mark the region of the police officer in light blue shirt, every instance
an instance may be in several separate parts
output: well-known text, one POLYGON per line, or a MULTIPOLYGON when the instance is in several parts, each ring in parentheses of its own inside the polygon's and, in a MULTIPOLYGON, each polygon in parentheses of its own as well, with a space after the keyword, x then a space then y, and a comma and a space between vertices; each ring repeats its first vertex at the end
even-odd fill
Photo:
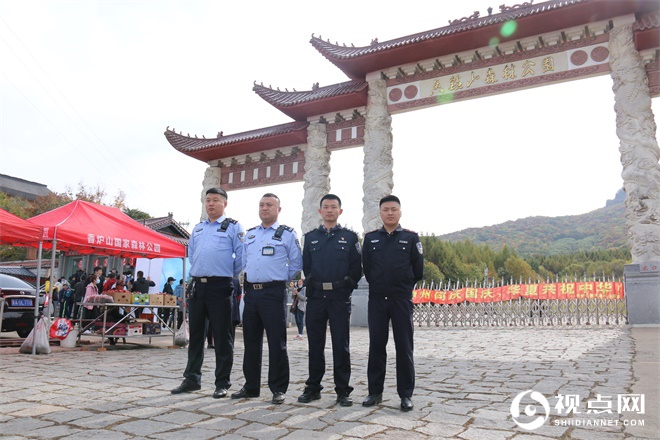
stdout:
POLYGON ((263 335, 265 330, 268 342, 269 358, 268 385, 273 394, 272 403, 279 404, 284 402, 289 383, 289 362, 286 344, 286 284, 302 269, 302 256, 299 241, 293 229, 278 222, 278 215, 281 210, 279 197, 271 193, 266 193, 260 200, 259 209, 260 225, 248 230, 245 238, 243 259, 245 264, 244 292, 245 304, 243 315, 243 332, 245 349, 243 364, 245 384, 239 392, 232 394, 233 399, 256 397, 260 396, 263 335))
POLYGON ((185 393, 201 389, 201 369, 204 357, 205 324, 208 318, 214 339, 216 361, 214 398, 222 398, 227 396, 227 391, 231 385, 230 376, 233 363, 233 354, 234 334, 232 320, 233 277, 238 276, 243 268, 243 245, 244 229, 238 222, 224 215, 228 197, 226 191, 221 188, 211 188, 206 191, 205 208, 209 218, 195 226, 189 240, 188 253, 191 264, 190 275, 192 275, 189 304, 189 318, 190 340, 188 352, 188 362, 183 375, 185 379, 180 386, 172 390, 172 394, 185 393))

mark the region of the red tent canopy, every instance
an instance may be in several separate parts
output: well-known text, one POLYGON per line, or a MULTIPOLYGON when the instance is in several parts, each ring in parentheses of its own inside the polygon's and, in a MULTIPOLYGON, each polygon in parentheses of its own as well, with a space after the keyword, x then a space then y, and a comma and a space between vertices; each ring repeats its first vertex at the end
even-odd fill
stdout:
POLYGON ((28 219, 32 223, 43 227, 44 248, 52 248, 52 240, 57 240, 56 246, 58 250, 70 250, 85 254, 95 253, 114 256, 156 258, 183 258, 186 254, 185 246, 172 240, 132 219, 119 209, 83 201, 77 200, 66 205, 28 219))
POLYGON ((37 246, 38 242, 42 240, 42 227, 38 225, 29 222, 4 210, 0 209, 0 244, 26 246, 37 246))

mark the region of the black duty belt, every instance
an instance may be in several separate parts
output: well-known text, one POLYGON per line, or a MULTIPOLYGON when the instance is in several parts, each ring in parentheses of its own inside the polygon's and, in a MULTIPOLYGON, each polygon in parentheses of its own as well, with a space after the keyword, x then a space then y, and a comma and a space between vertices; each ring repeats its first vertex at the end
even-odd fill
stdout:
POLYGON ((254 290, 260 290, 271 287, 279 286, 283 286, 285 283, 285 281, 273 281, 258 283, 254 283, 247 281, 245 281, 246 286, 254 290))
POLYGON ((206 277, 193 277, 193 281, 203 283, 207 283, 221 281, 225 281, 233 279, 230 277, 212 276, 208 276, 206 277))
POLYGON ((341 280, 332 282, 319 282, 312 280, 311 283, 314 288, 320 290, 329 291, 348 287, 348 280, 344 279, 345 280, 341 280))

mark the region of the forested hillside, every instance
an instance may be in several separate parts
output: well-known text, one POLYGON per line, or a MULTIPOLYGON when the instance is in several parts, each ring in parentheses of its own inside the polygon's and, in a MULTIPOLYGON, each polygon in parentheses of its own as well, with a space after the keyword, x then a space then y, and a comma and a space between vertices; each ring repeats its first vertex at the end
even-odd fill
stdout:
POLYGON ((551 255, 614 249, 619 249, 626 246, 625 217, 625 193, 621 190, 613 200, 608 201, 605 207, 580 215, 556 217, 531 217, 507 222, 494 226, 468 229, 440 236, 443 241, 455 241, 469 240, 476 244, 485 244, 497 251, 505 245, 514 250, 522 257, 528 257, 534 255, 551 255))
POLYGON ((509 282, 600 277, 622 277, 624 265, 631 262, 630 253, 626 245, 624 209, 625 194, 621 189, 613 200, 606 201, 606 207, 581 215, 558 217, 534 217, 513 221, 490 227, 474 228, 440 236, 422 236, 425 258, 425 283, 443 282, 483 283, 485 278, 490 282, 509 282))

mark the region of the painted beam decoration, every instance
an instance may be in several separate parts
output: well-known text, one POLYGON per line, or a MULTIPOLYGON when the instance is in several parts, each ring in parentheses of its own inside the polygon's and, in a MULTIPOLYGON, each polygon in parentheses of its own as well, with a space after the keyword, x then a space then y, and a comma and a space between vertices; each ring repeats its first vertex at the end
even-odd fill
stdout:
POLYGON ((388 111, 395 113, 422 107, 445 104, 471 98, 545 85, 557 82, 610 73, 609 59, 608 34, 529 50, 520 51, 507 55, 460 64, 387 80, 387 89, 388 111))
POLYGON ((290 151, 276 150, 263 152, 255 157, 246 154, 239 162, 236 157, 218 161, 221 168, 221 186, 226 189, 235 189, 250 188, 275 184, 302 181, 304 176, 305 158, 303 152, 304 147, 293 147, 290 151))
POLYGON ((363 117, 330 124, 327 125, 327 146, 329 150, 338 149, 356 146, 360 146, 364 144, 365 118, 363 117))
POLYGON ((545 300, 601 299, 622 299, 624 295, 624 286, 622 282, 572 282, 567 283, 522 284, 502 286, 491 288, 464 288, 450 291, 444 290, 416 289, 413 293, 413 303, 418 304, 426 303, 441 304, 455 304, 464 302, 481 303, 497 302, 515 300, 522 298, 545 300))

